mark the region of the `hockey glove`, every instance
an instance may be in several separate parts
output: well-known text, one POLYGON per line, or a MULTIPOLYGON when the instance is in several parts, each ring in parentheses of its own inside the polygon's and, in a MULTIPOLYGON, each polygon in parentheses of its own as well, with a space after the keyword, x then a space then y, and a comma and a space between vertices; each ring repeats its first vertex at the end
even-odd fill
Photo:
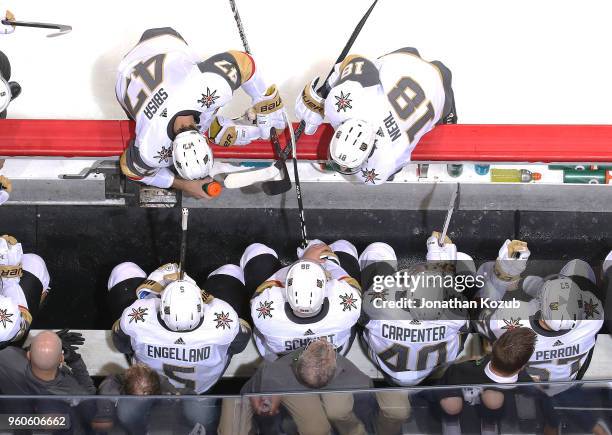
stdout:
MULTIPOLYGON (((14 32, 15 30, 15 26, 9 25, 7 25, 0 23, 0 34, 9 34, 14 32)), ((14 14, 7 10, 6 14, 4 19, 11 21, 15 21, 15 17, 14 14)))
POLYGON ((256 116, 256 123, 259 129, 261 139, 269 139, 270 135, 270 129, 273 127, 279 130, 283 130, 286 126, 283 115, 284 109, 283 103, 278 90, 275 85, 272 85, 266 92, 262 99, 253 106, 256 116))
POLYGON ((299 121, 304 121, 305 125, 304 134, 311 135, 315 134, 319 126, 323 123, 324 115, 324 106, 325 100, 318 95, 315 90, 319 79, 317 78, 307 85, 306 85, 301 94, 296 98, 295 111, 296 115, 299 121))
POLYGON ((260 138, 260 129, 255 125, 247 120, 234 120, 220 116, 214 118, 208 131, 208 136, 211 141, 218 145, 226 147, 235 145, 240 146, 248 144, 252 141, 260 138))
POLYGON ((500 248, 495 267, 495 273, 500 279, 508 281, 520 279, 519 278, 526 268, 528 257, 529 259, 530 253, 527 243, 519 240, 506 240, 501 248, 500 248))
POLYGON ((83 345, 85 341, 81 333, 75 332, 71 332, 67 329, 62 329, 56 333, 60 339, 62 343, 62 348, 64 356, 64 360, 66 364, 70 365, 81 358, 80 354, 77 351, 79 346, 83 345))
POLYGON ((0 206, 4 203, 9 200, 10 195, 9 195, 12 191, 12 184, 10 180, 6 177, 4 176, 0 176, 0 206))
MULTIPOLYGON (((146 298, 159 296, 165 287, 170 283, 177 280, 179 276, 178 271, 178 265, 175 263, 168 263, 161 266, 149 275, 145 281, 137 288, 136 292, 138 299, 142 299, 146 298)), ((194 280, 185 273, 184 279, 195 284, 194 280)))
POLYGON ((456 245, 452 243, 451 239, 446 235, 442 246, 439 245, 441 234, 435 230, 427 240, 426 245, 427 249, 427 253, 426 257, 427 261, 455 261, 457 258, 457 249, 456 245))
POLYGON ((8 235, 4 235, 0 237, 0 277, 4 285, 14 281, 18 283, 22 274, 22 259, 23 253, 21 244, 13 237, 8 235))

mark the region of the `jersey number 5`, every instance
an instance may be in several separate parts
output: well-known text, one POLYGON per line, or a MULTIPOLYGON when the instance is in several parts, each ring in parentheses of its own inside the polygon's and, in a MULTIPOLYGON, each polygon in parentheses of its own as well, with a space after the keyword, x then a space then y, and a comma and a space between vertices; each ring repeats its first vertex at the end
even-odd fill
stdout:
POLYGON ((147 60, 139 63, 134 66, 131 76, 127 78, 126 87, 126 92, 124 98, 124 103, 127 110, 134 120, 150 95, 163 81, 163 65, 166 54, 163 53, 158 55, 154 56, 147 60), (136 101, 134 105, 129 95, 130 85, 133 79, 139 79, 144 86, 140 88, 136 95, 136 101))
POLYGON ((191 374, 195 373, 195 367, 186 367, 176 366, 168 364, 164 364, 162 366, 164 374, 167 378, 184 385, 188 389, 195 390, 195 381, 190 379, 184 378, 178 375, 182 374, 191 374))
POLYGON ((390 91, 387 95, 389 101, 395 112, 402 120, 406 120, 424 105, 426 109, 425 113, 416 120, 406 132, 409 138, 411 143, 419 131, 424 127, 426 123, 434 119, 435 113, 433 106, 429 100, 426 100, 426 96, 424 91, 418 83, 410 77, 404 75, 390 91))

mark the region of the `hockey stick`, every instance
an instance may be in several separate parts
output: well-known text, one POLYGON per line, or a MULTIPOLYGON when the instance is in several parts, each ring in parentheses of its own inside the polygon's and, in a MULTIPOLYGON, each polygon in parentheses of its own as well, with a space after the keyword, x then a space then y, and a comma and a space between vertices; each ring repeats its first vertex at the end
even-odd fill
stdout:
MULTIPOLYGON (((321 98, 326 99, 331 89, 329 82, 334 70, 335 65, 342 62, 345 59, 353 45, 378 1, 379 0, 374 0, 374 1, 357 25, 339 56, 331 69, 322 85, 316 91, 321 98)), ((298 142, 304 132, 305 126, 305 122, 301 120, 298 127, 295 131, 295 141, 298 142)), ((285 155, 288 156, 289 152, 286 150, 285 155)))
MULTIPOLYGON (((262 169, 228 175, 225 180, 226 187, 234 186, 237 187, 245 187, 261 181, 271 183, 277 183, 272 186, 268 184, 268 187, 262 186, 262 189, 269 195, 276 195, 290 190, 291 186, 285 161, 286 157, 282 160, 280 144, 276 130, 273 127, 270 132, 270 139, 278 155, 279 159, 271 166, 262 169), (270 181, 280 174, 284 175, 282 179, 277 181, 270 181)), ((235 0, 229 0, 230 4, 238 30, 244 49, 248 54, 252 54, 250 49, 235 0)))
POLYGON ((27 27, 38 28, 55 29, 59 31, 55 33, 48 34, 47 37, 53 37, 60 36, 64 34, 69 33, 72 29, 72 27, 68 25, 49 23, 32 22, 14 21, 4 19, 0 22, 5 25, 9 25, 19 27, 27 27))
POLYGON ((441 248, 444 244, 444 241, 446 237, 448 230, 451 218, 453 214, 455 207, 459 208, 458 207, 459 200, 460 184, 457 182, 457 186, 451 197, 444 224, 443 230, 440 236, 438 243, 441 248))
POLYGON ((232 11, 234 15, 235 22, 236 22, 241 40, 244 48, 247 53, 251 54, 251 50, 250 50, 246 36, 238 10, 236 6, 235 0, 229 0, 232 11))
MULTIPOLYGON (((296 141, 293 130, 290 128, 289 130, 291 143, 290 145, 293 150, 292 155, 293 159, 294 179, 299 213, 301 234, 302 238, 301 245, 302 249, 306 249, 308 242, 307 232, 306 227, 305 220, 305 216, 302 198, 301 187, 298 170, 297 154, 296 141)), ((289 123, 286 113, 284 113, 285 121, 289 123)))
POLYGON ((185 263, 187 244, 187 233, 189 212, 188 208, 184 207, 183 206, 181 214, 181 230, 182 228, 181 237, 180 253, 179 272, 179 280, 183 280, 184 278, 185 263))
MULTIPOLYGON (((274 147, 275 153, 278 157, 278 160, 271 166, 268 168, 274 168, 281 174, 283 178, 277 181, 266 181, 262 183, 262 189, 267 195, 272 196, 284 193, 291 189, 291 183, 286 164, 286 160, 283 156, 283 151, 280 145, 280 142, 275 128, 272 128, 270 138, 274 147)), ((267 167, 260 172, 268 169, 267 167)))

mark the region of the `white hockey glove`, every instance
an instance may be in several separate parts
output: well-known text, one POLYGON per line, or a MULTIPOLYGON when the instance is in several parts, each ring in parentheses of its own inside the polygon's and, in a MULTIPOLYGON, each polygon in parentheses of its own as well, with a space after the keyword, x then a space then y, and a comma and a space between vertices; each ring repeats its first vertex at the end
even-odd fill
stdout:
POLYGON ((452 243, 451 239, 446 235, 442 247, 439 243, 441 234, 435 230, 430 237, 426 240, 427 253, 426 257, 427 261, 455 261, 457 258, 457 249, 456 245, 452 243))
POLYGON ((20 278, 22 275, 22 260, 23 252, 21 244, 13 237, 8 235, 4 235, 0 237, 0 276, 3 285, 14 281, 19 282, 20 278))
POLYGON ((315 246, 319 245, 321 247, 316 250, 318 257, 322 260, 327 260, 331 261, 337 265, 339 265, 339 261, 338 257, 328 245, 318 239, 314 239, 309 241, 306 248, 297 247, 297 255, 299 259, 303 258, 305 253, 315 246))
POLYGON ((208 136, 211 141, 218 145, 226 147, 235 145, 240 146, 248 144, 254 140, 259 139, 260 135, 260 129, 255 125, 247 120, 234 120, 220 116, 216 116, 213 120, 208 130, 208 136))
MULTIPOLYGON (((153 297, 158 297, 166 286, 179 278, 178 267, 177 263, 168 263, 161 266, 150 274, 144 282, 137 288, 136 293, 138 298, 141 299, 153 297)), ((196 284, 194 280, 185 273, 184 279, 194 284, 196 284)))
POLYGON ((0 176, 0 205, 1 205, 9 199, 9 193, 12 192, 12 184, 10 180, 6 177, 4 176, 0 176))
MULTIPOLYGON (((2 24, 0 21, 0 34, 9 34, 14 32, 15 30, 15 26, 2 24)), ((7 10, 4 19, 11 21, 15 21, 15 18, 14 14, 7 10)))
POLYGON ((296 99, 295 110, 296 115, 299 121, 304 121, 305 125, 304 134, 311 135, 315 134, 319 126, 323 123, 324 115, 324 106, 325 100, 318 95, 315 90, 319 79, 316 78, 305 86, 302 92, 296 99))
POLYGON ((530 253, 526 242, 518 240, 506 240, 500 249, 499 252, 495 267, 495 272, 498 278, 507 281, 519 280, 521 274, 525 271, 530 253))
POLYGON ((275 85, 272 85, 266 92, 262 99, 255 104, 253 108, 256 114, 256 123, 259 129, 261 139, 269 139, 270 135, 270 130, 273 126, 279 131, 284 129, 286 125, 283 116, 284 108, 283 103, 278 90, 275 85))

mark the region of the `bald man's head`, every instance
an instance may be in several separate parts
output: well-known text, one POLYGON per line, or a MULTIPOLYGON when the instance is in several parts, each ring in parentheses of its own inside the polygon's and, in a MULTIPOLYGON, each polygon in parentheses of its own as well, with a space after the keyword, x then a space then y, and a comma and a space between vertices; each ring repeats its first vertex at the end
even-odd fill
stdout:
POLYGON ((53 331, 44 331, 40 333, 32 340, 30 348, 29 356, 32 367, 43 371, 47 371, 57 369, 62 361, 63 356, 62 351, 62 343, 58 336, 53 331))

